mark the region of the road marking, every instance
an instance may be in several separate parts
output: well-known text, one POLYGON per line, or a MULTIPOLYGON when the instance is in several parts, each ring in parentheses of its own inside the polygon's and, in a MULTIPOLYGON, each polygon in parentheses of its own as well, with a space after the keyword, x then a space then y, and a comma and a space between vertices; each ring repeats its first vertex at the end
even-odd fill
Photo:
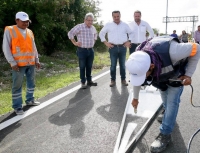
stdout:
POLYGON ((127 127, 122 140, 118 153, 124 153, 127 145, 128 145, 129 140, 131 136, 131 135, 134 131, 137 126, 137 124, 135 123, 128 123, 127 127))
MULTIPOLYGON (((51 104, 66 96, 79 89, 80 89, 81 85, 79 85, 75 87, 60 94, 42 103, 38 106, 34 106, 34 107, 28 110, 22 115, 18 115, 6 121, 1 123, 0 126, 0 130, 1 130, 9 126, 18 121, 23 119, 28 116, 51 104)), ((93 78, 93 81, 98 79, 106 75, 111 71, 109 70, 93 78)), ((119 67, 118 65, 117 68, 119 67)))
POLYGON ((139 98, 140 96, 140 102, 137 109, 137 114, 134 113, 134 109, 132 105, 131 104, 133 97, 133 93, 132 88, 129 93, 129 97, 127 101, 127 104, 125 109, 123 118, 121 124, 116 143, 113 153, 122 153, 127 152, 132 145, 133 144, 137 141, 148 126, 150 122, 154 116, 161 106, 162 105, 162 101, 159 92, 154 87, 150 86, 149 86, 144 89, 146 90, 141 90, 140 93, 139 98), (124 126, 126 118, 126 115, 132 116, 132 118, 139 117, 145 118, 148 120, 146 121, 145 121, 139 131, 135 132, 133 137, 130 141, 130 136, 132 135, 135 130, 136 126, 138 125, 137 121, 134 121, 130 123, 128 123, 126 130, 124 131, 123 140, 122 137, 122 133, 124 126), (132 126, 130 125, 129 124, 133 124, 132 126))

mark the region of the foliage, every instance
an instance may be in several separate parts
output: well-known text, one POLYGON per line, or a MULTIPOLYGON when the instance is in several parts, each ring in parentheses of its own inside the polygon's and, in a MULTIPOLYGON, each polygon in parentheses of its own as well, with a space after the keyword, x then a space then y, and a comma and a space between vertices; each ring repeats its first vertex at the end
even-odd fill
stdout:
POLYGON ((88 0, 1 0, 0 7, 0 16, 1 14, 0 22, 0 28, 1 26, 0 32, 1 40, 3 39, 3 35, 4 27, 10 25, 15 25, 15 14, 19 11, 23 11, 29 14, 29 16, 32 21, 29 27, 33 32, 35 36, 36 45, 40 54, 44 54, 49 55, 56 51, 65 50, 69 50, 69 48, 72 48, 72 44, 68 38, 67 34, 70 29, 77 24, 84 22, 84 17, 86 13, 91 12, 94 14, 95 18, 99 15, 98 12, 100 11, 98 7, 100 1, 88 0))
POLYGON ((159 34, 159 29, 155 28, 153 28, 154 34, 159 34))

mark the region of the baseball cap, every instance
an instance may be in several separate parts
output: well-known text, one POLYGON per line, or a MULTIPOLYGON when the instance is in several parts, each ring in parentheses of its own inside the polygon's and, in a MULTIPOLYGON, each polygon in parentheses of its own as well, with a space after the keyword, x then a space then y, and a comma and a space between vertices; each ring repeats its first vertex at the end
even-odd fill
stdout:
POLYGON ((129 56, 129 57, 126 63, 126 67, 127 69, 130 73, 130 83, 134 86, 139 86, 143 84, 145 80, 146 76, 146 72, 149 70, 151 62, 150 56, 145 52, 141 51, 137 51, 133 53, 129 56))
POLYGON ((16 19, 20 19, 21 21, 25 21, 29 20, 30 21, 28 14, 24 12, 20 12, 16 13, 16 19))

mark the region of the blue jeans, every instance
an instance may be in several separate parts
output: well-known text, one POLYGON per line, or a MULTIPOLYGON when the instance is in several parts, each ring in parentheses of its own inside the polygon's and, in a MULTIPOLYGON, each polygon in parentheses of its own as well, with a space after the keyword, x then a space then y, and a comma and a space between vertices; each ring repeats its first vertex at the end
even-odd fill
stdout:
POLYGON ((126 56, 126 47, 122 46, 114 46, 114 47, 109 49, 110 54, 111 64, 110 70, 111 80, 115 81, 116 79, 116 71, 117 61, 119 57, 119 62, 120 70, 121 80, 125 80, 126 78, 125 64, 126 56))
POLYGON ((22 102, 23 104, 22 95, 22 87, 24 75, 26 76, 26 83, 27 87, 26 94, 26 100, 25 102, 27 103, 31 101, 34 101, 34 97, 33 97, 35 85, 35 66, 33 65, 31 66, 27 66, 19 67, 19 71, 16 71, 12 70, 12 81, 13 79, 12 88, 12 106, 14 109, 21 108, 22 108, 22 102))
POLYGON ((131 43, 131 48, 129 48, 129 52, 130 56, 134 51, 135 53, 135 51, 138 45, 139 47, 139 44, 137 44, 131 43))
POLYGON ((176 120, 176 119, 178 112, 180 100, 180 96, 181 96, 183 90, 183 86, 178 87, 174 87, 168 86, 168 89, 165 91, 161 91, 160 89, 161 96, 163 103, 163 105, 165 109, 165 111, 161 126, 160 127, 160 132, 163 134, 171 134, 171 133, 173 130, 176 120))
POLYGON ((84 48, 82 48, 78 47, 77 50, 77 55, 79 59, 80 76, 81 82, 81 83, 85 83, 87 79, 88 83, 90 81, 92 81, 92 75, 91 77, 92 68, 94 57, 94 52, 93 48, 88 48, 90 49, 84 48))

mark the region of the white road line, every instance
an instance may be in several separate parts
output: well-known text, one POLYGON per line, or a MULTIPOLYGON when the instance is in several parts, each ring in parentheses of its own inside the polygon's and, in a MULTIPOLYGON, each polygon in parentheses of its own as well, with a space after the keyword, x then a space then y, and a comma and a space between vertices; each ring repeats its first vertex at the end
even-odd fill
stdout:
POLYGON ((132 92, 129 92, 129 96, 127 102, 124 113, 121 124, 118 134, 118 135, 115 146, 113 153, 118 153, 118 152, 120 145, 122 135, 124 126, 125 125, 126 115, 127 117, 127 112, 131 103, 132 99, 132 92))
POLYGON ((129 93, 129 97, 127 101, 127 103, 124 114, 121 124, 120 129, 118 135, 113 153, 122 153, 127 152, 127 151, 133 143, 137 141, 140 137, 155 114, 162 104, 162 101, 159 93, 156 89, 156 88, 149 86, 151 87, 146 87, 145 90, 141 90, 140 93, 140 102, 137 109, 137 114, 134 113, 134 109, 131 104, 133 97, 133 90, 131 89, 129 93), (128 124, 126 130, 124 130, 124 134, 122 134, 123 130, 125 126, 126 115, 130 115, 134 118, 135 117, 140 117, 148 119, 146 120, 148 121, 144 122, 142 126, 139 130, 140 131, 135 132, 133 137, 132 140, 129 140, 130 137, 133 133, 137 125, 137 121, 134 121, 128 124), (122 138, 123 136, 123 140, 122 138))
POLYGON ((129 140, 132 134, 137 126, 137 124, 135 123, 128 123, 127 127, 122 140, 118 153, 124 153, 127 145, 128 145, 129 140))
MULTIPOLYGON (((38 106, 36 106, 28 110, 22 115, 18 115, 0 124, 0 130, 1 130, 20 120, 28 116, 45 107, 53 103, 62 98, 79 89, 80 89, 81 85, 79 85, 75 87, 54 97, 54 98, 48 100, 42 103, 38 106)), ((96 80, 104 76, 110 72, 110 70, 107 71, 93 78, 93 80, 96 80)))

